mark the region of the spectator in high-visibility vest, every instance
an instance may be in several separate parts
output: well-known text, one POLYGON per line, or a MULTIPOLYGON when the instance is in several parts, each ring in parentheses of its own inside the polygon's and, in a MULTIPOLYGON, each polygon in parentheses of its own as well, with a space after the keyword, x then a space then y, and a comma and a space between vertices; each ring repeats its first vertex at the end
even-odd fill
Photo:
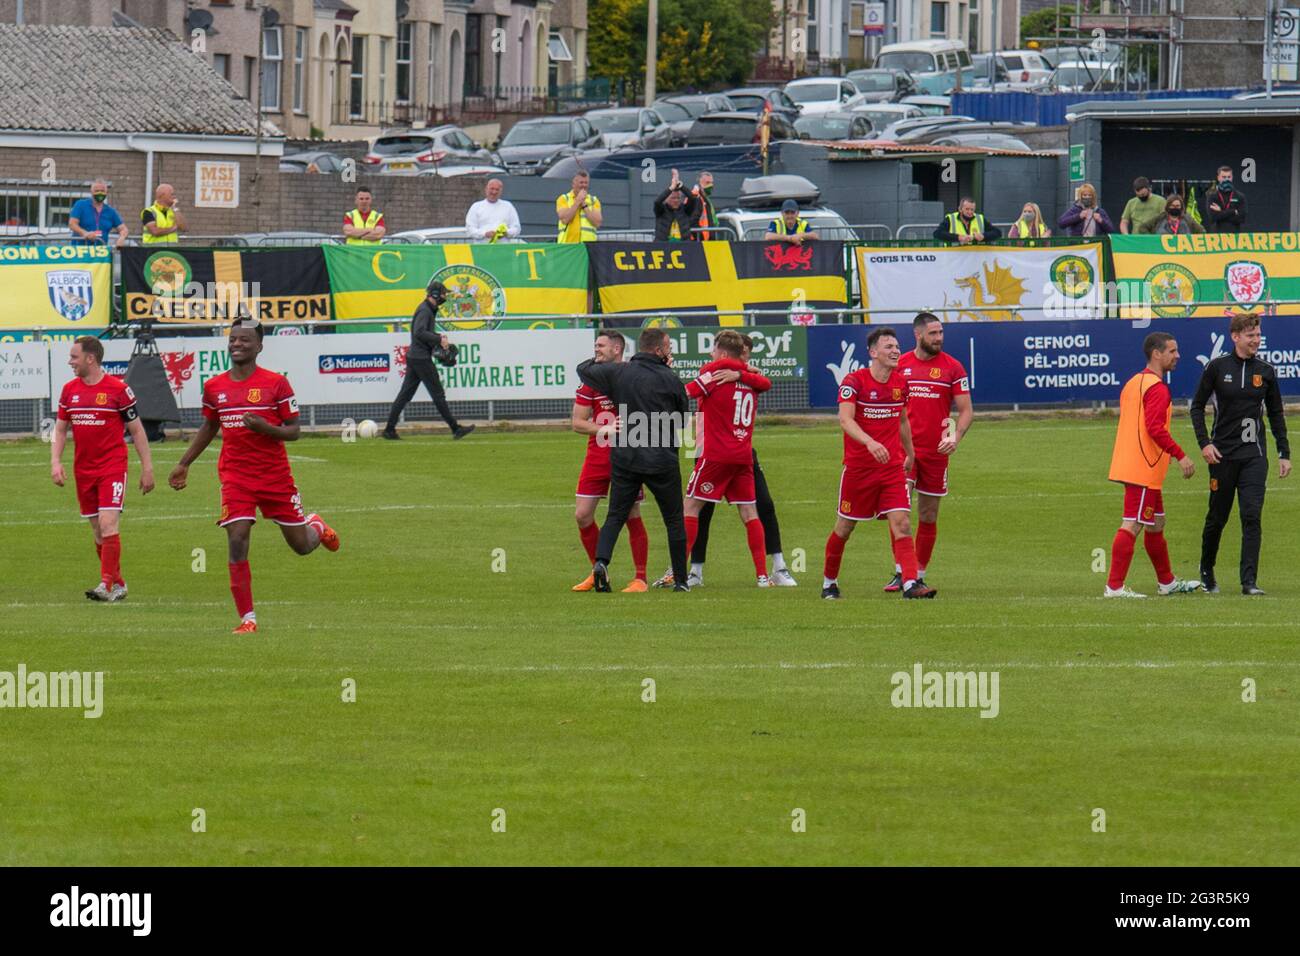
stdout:
POLYGON ((356 207, 345 215, 343 223, 343 233, 346 237, 346 244, 378 244, 386 233, 386 224, 382 213, 372 208, 373 199, 370 190, 363 187, 358 189, 355 195, 356 207))
POLYGON ((572 178, 570 191, 556 199, 556 212, 558 221, 557 242, 562 243, 587 242, 596 241, 597 233, 603 222, 600 200, 589 193, 590 179, 588 172, 580 171, 572 178))
POLYGON ((1008 232, 1008 239, 1030 239, 1047 238, 1051 236, 1051 231, 1043 221, 1041 211, 1037 204, 1032 202, 1025 202, 1021 216, 1016 222, 1012 224, 1008 232))
POLYGON ((935 239, 962 244, 976 243, 1001 238, 1001 231, 997 226, 986 221, 983 215, 976 212, 975 201, 970 197, 962 197, 959 202, 957 211, 947 214, 933 233, 935 239))
POLYGON ((810 228, 809 223, 800 217, 798 202, 792 199, 787 199, 782 204, 781 215, 769 223, 766 239, 770 240, 775 239, 793 244, 801 245, 805 240, 815 240, 819 238, 818 233, 810 228))
POLYGON ((714 182, 711 172, 701 171, 697 178, 697 184, 691 189, 691 195, 696 204, 695 211, 697 218, 695 225, 699 231, 693 232, 691 238, 698 241, 705 241, 723 237, 713 232, 719 224, 711 198, 714 182))
POLYGON ((156 188, 154 203, 143 210, 141 215, 143 243, 175 243, 179 241, 178 233, 186 228, 184 221, 179 212, 179 204, 176 199, 174 189, 170 184, 162 183, 156 188))

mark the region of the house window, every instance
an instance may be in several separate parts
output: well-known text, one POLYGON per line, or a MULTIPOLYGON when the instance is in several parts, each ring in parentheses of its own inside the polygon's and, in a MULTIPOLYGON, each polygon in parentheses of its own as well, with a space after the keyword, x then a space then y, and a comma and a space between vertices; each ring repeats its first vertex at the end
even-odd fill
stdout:
POLYGON ((481 90, 481 57, 482 15, 468 15, 466 21, 464 56, 464 95, 477 95, 481 90))
POLYGON ((388 106, 388 62, 392 43, 391 39, 381 37, 379 43, 379 100, 381 112, 388 106))
POLYGON ((253 87, 256 64, 256 57, 244 56, 243 85, 244 96, 251 101, 253 98, 253 87))
POLYGON ((70 212, 74 203, 86 193, 85 189, 78 190, 42 188, 40 183, 19 181, 18 185, 0 189, 0 235, 22 235, 35 232, 47 232, 67 229, 70 212))
POLYGON ((930 32, 932 37, 947 37, 948 6, 947 2, 934 2, 931 6, 931 19, 930 32))
MULTIPOLYGON (((439 74, 435 70, 435 64, 439 60, 440 26, 432 23, 430 27, 428 50, 427 85, 427 101, 430 106, 440 103, 442 99, 437 88, 437 82, 436 78, 439 74)), ((452 88, 449 80, 448 88, 452 88)))
POLYGON ((230 54, 213 54, 213 69, 219 76, 228 81, 230 80, 230 54))
POLYGON ((400 103, 409 103, 411 99, 413 32, 413 24, 404 22, 398 24, 397 31, 396 64, 396 100, 400 103))
POLYGON ((309 30, 305 28, 295 28, 295 43, 293 67, 293 111, 299 113, 305 112, 306 102, 305 71, 306 52, 309 39, 309 30))
POLYGON ((350 118, 359 119, 364 115, 364 80, 366 41, 368 37, 354 35, 352 42, 352 50, 350 74, 350 118))
POLYGON ((279 112, 281 107, 281 69, 283 57, 282 40, 282 28, 278 26, 265 28, 262 32, 262 61, 261 74, 259 80, 263 111, 279 112))
POLYGON ((817 20, 816 0, 808 0, 807 27, 807 36, 806 51, 815 57, 819 49, 819 32, 817 20))

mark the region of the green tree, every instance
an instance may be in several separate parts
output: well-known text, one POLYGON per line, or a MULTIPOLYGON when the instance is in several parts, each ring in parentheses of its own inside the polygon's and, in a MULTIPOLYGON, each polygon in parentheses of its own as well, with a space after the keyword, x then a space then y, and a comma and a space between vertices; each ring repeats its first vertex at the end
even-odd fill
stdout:
MULTIPOLYGON (((1020 19, 1020 37, 1022 45, 1032 38, 1056 37, 1058 20, 1062 39, 1076 39, 1079 35, 1072 25, 1072 16, 1077 12, 1074 4, 1061 4, 1055 7, 1049 7, 1027 14, 1020 19)), ((1098 0, 1091 0, 1083 5, 1084 12, 1097 12, 1100 8, 1098 0)), ((1040 45, 1051 46, 1051 40, 1040 40, 1040 45)))
MULTIPOLYGON (((660 0, 657 54, 657 87, 662 90, 705 88, 742 82, 752 69, 754 58, 774 20, 770 0, 711 0, 707 5, 694 0, 660 0)), ((643 77, 646 49, 648 0, 592 0, 589 7, 590 32, 588 47, 592 75, 616 78, 643 77)))

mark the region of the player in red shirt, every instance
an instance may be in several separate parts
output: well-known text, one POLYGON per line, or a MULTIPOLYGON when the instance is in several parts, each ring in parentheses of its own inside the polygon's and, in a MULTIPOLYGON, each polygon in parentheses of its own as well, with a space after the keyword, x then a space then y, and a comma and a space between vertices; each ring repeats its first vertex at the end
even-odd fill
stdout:
POLYGON ((121 542, 120 521, 128 475, 128 457, 121 429, 124 421, 141 462, 140 490, 145 495, 155 488, 151 454, 144 428, 138 417, 134 393, 123 381, 102 371, 103 349, 101 342, 90 335, 75 339, 67 362, 76 376, 64 386, 60 398, 52 443, 51 474, 54 485, 63 487, 67 478, 61 461, 69 429, 74 439, 74 474, 81 515, 89 520, 100 562, 101 581, 85 594, 89 599, 114 603, 127 597, 127 588, 120 571, 121 542))
POLYGON ((704 423, 703 441, 692 473, 687 483, 683 509, 687 540, 687 554, 693 548, 698 531, 699 513, 706 503, 719 503, 725 495, 729 503, 737 505, 740 518, 745 527, 749 549, 754 563, 758 588, 772 586, 767 575, 764 530, 757 513, 752 444, 756 394, 770 389, 771 381, 759 372, 750 371, 742 359, 744 344, 741 335, 733 330, 723 330, 716 336, 711 361, 702 367, 697 377, 686 386, 687 396, 698 400, 704 423))
POLYGON ((839 422, 844 433, 844 453, 836 524, 826 543, 822 598, 839 600, 838 575, 844 548, 858 521, 877 519, 888 520, 895 556, 902 569, 904 598, 933 598, 937 592, 918 580, 917 560, 910 530, 910 497, 906 474, 913 463, 914 453, 908 416, 904 413, 907 387, 905 379, 896 371, 900 355, 897 333, 891 328, 881 326, 868 335, 869 365, 848 374, 841 382, 839 394, 839 422))
POLYGON ((243 318, 232 325, 229 338, 230 370, 205 382, 203 390, 203 424, 168 479, 172 488, 179 491, 186 486, 188 469, 220 431, 223 440, 217 470, 221 485, 221 512, 217 523, 228 533, 231 590, 241 622, 233 633, 255 633, 257 628, 253 603, 248 552, 252 524, 256 521, 256 511, 278 524, 287 543, 298 554, 307 555, 323 544, 330 552, 339 550, 339 536, 316 513, 304 514, 283 443, 300 438, 299 414, 296 399, 286 377, 257 366, 256 357, 261 353, 264 331, 260 322, 243 318))
MULTIPOLYGON (((607 496, 611 479, 610 440, 617 416, 613 402, 606 396, 581 383, 576 392, 571 418, 572 430, 589 437, 576 491, 575 516, 583 546, 594 566, 599 529, 594 517, 598 501, 607 496)), ((648 551, 648 535, 641 515, 639 502, 645 499, 643 489, 632 506, 626 525, 628 530, 635 571, 635 578, 623 589, 624 593, 647 592, 646 570, 648 551)), ((626 343, 622 334, 615 331, 603 330, 596 337, 594 358, 597 363, 622 362, 626 343)), ((589 575, 571 590, 581 592, 594 590, 594 577, 589 575)))
MULTIPOLYGON (((943 350, 944 325, 933 313, 921 312, 912 320, 916 347, 901 356, 898 366, 899 373, 907 382, 907 415, 912 434, 915 459, 907 477, 917 495, 918 526, 915 538, 919 580, 924 580, 937 537, 937 519, 942 498, 947 494, 948 457, 954 452, 973 421, 973 409, 968 376, 961 363, 943 350), (950 415, 953 406, 958 411, 955 420, 950 415)), ((902 585, 901 567, 896 562, 894 578, 883 588, 887 592, 898 591, 902 585)))

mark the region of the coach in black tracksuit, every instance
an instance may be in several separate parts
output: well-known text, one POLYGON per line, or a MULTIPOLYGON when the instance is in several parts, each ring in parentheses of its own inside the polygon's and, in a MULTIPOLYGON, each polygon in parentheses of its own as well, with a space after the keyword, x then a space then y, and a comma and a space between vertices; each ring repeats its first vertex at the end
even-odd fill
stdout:
POLYGON ((1209 507, 1203 531, 1200 576, 1207 591, 1218 591, 1214 570, 1222 532, 1230 517, 1235 494, 1239 502, 1242 537, 1240 578, 1243 594, 1264 594, 1256 585, 1261 539, 1261 518, 1268 472, 1263 417, 1265 410, 1277 445, 1281 479, 1290 473, 1290 453, 1281 395, 1273 366, 1255 357, 1260 345, 1260 322, 1257 316, 1238 316, 1232 320, 1230 331, 1234 350, 1207 363, 1190 408, 1190 417, 1210 475, 1209 507), (1205 406, 1212 398, 1216 407, 1213 435, 1206 433, 1205 406))
POLYGON ((679 456, 681 429, 689 415, 689 403, 684 384, 671 368, 671 340, 662 328, 647 328, 640 333, 637 353, 627 363, 597 363, 590 358, 576 368, 582 382, 612 399, 622 427, 611 447, 611 483, 606 518, 598 538, 593 576, 596 591, 610 592, 607 569, 617 540, 642 484, 654 495, 664 520, 676 590, 687 590, 686 538, 679 456))
POLYGON ((401 413, 417 392, 420 384, 424 384, 439 413, 451 430, 455 439, 460 439, 474 430, 473 424, 467 427, 460 425, 452 415, 433 360, 435 356, 445 364, 454 364, 456 352, 454 346, 450 346, 445 335, 438 333, 436 327, 438 309, 447 297, 447 290, 442 282, 434 280, 427 286, 425 299, 414 313, 411 322, 411 342, 407 355, 407 372, 398 395, 391 408, 383 434, 384 439, 399 439, 396 427, 401 413))

